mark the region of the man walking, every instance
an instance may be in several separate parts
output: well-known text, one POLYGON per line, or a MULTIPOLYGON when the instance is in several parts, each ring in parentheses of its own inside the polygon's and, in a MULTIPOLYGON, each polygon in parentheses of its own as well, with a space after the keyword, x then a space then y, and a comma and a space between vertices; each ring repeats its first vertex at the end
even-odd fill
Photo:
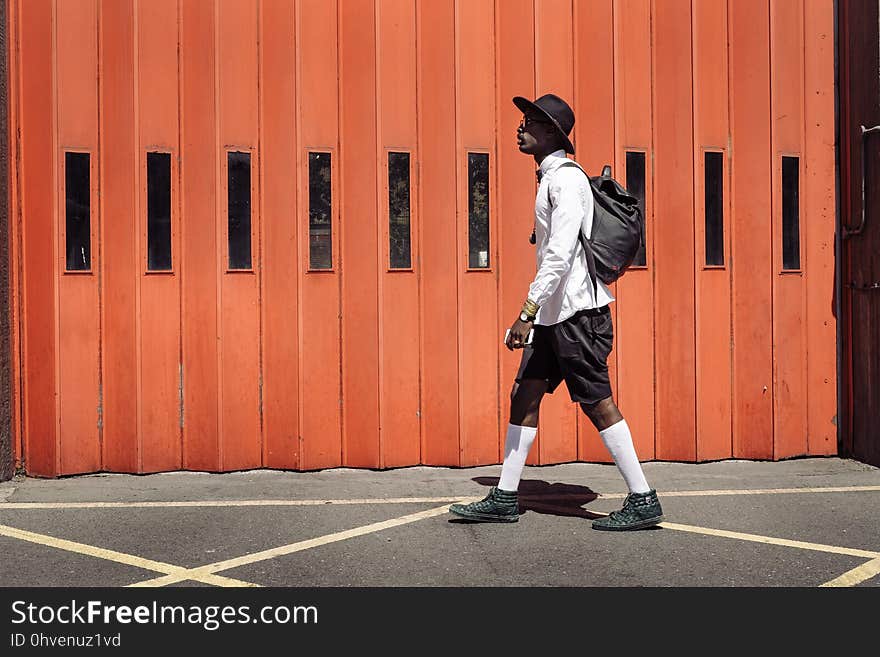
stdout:
POLYGON ((578 403, 593 423, 630 490, 622 508, 592 522, 592 527, 603 530, 633 530, 652 526, 664 520, 656 491, 649 487, 637 457, 628 425, 613 400, 608 375, 607 358, 612 349, 613 333, 609 304, 614 300, 608 288, 599 280, 593 288, 579 234, 591 235, 594 202, 589 181, 583 171, 564 156, 575 152, 568 136, 574 124, 574 114, 566 102, 551 93, 532 101, 518 96, 512 100, 524 116, 516 134, 519 152, 533 156, 539 167, 533 240, 537 249, 537 271, 518 319, 511 327, 505 342, 508 349, 523 349, 522 359, 511 394, 511 408, 500 480, 484 499, 467 505, 452 504, 451 513, 474 521, 511 522, 518 521, 518 487, 526 459, 537 432, 540 404, 545 393, 552 393, 564 379, 572 401, 578 403), (533 340, 527 345, 527 337, 532 330, 533 340))

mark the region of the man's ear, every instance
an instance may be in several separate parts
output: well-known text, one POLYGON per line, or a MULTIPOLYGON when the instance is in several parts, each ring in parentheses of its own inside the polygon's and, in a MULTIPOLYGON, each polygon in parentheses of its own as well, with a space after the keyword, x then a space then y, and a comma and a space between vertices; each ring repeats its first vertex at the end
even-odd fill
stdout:
POLYGON ((565 148, 562 140, 558 133, 552 125, 546 125, 546 137, 548 142, 554 144, 557 148, 565 148))

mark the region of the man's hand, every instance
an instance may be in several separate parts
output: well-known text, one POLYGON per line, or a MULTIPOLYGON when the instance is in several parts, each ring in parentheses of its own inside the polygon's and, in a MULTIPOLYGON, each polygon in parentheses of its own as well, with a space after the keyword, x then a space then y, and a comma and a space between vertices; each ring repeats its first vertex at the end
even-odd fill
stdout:
POLYGON ((511 327, 510 332, 506 339, 505 344, 509 350, 520 349, 524 347, 525 340, 529 332, 533 327, 533 322, 525 322, 519 319, 517 319, 511 327))

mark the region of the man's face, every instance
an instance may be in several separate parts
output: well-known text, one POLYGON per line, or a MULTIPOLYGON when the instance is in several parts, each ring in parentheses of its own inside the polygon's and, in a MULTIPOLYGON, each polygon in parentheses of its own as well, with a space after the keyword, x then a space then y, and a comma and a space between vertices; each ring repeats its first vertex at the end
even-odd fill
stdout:
POLYGON ((517 142, 520 152, 532 155, 545 151, 553 137, 554 139, 555 131, 553 124, 548 121, 544 116, 538 114, 526 113, 517 130, 517 142))

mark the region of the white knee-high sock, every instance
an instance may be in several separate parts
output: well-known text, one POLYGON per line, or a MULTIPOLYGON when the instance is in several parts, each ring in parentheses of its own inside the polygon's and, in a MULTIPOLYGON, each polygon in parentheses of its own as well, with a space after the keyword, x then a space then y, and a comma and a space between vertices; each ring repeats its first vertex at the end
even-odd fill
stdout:
POLYGON ((505 448, 505 454, 498 488, 505 491, 517 491, 522 473, 529 451, 537 433, 537 428, 509 424, 506 437, 505 448))
POLYGON ((650 488, 645 478, 633 445, 631 433, 625 419, 599 432, 602 439, 624 479, 631 493, 641 493, 648 492, 650 488))

